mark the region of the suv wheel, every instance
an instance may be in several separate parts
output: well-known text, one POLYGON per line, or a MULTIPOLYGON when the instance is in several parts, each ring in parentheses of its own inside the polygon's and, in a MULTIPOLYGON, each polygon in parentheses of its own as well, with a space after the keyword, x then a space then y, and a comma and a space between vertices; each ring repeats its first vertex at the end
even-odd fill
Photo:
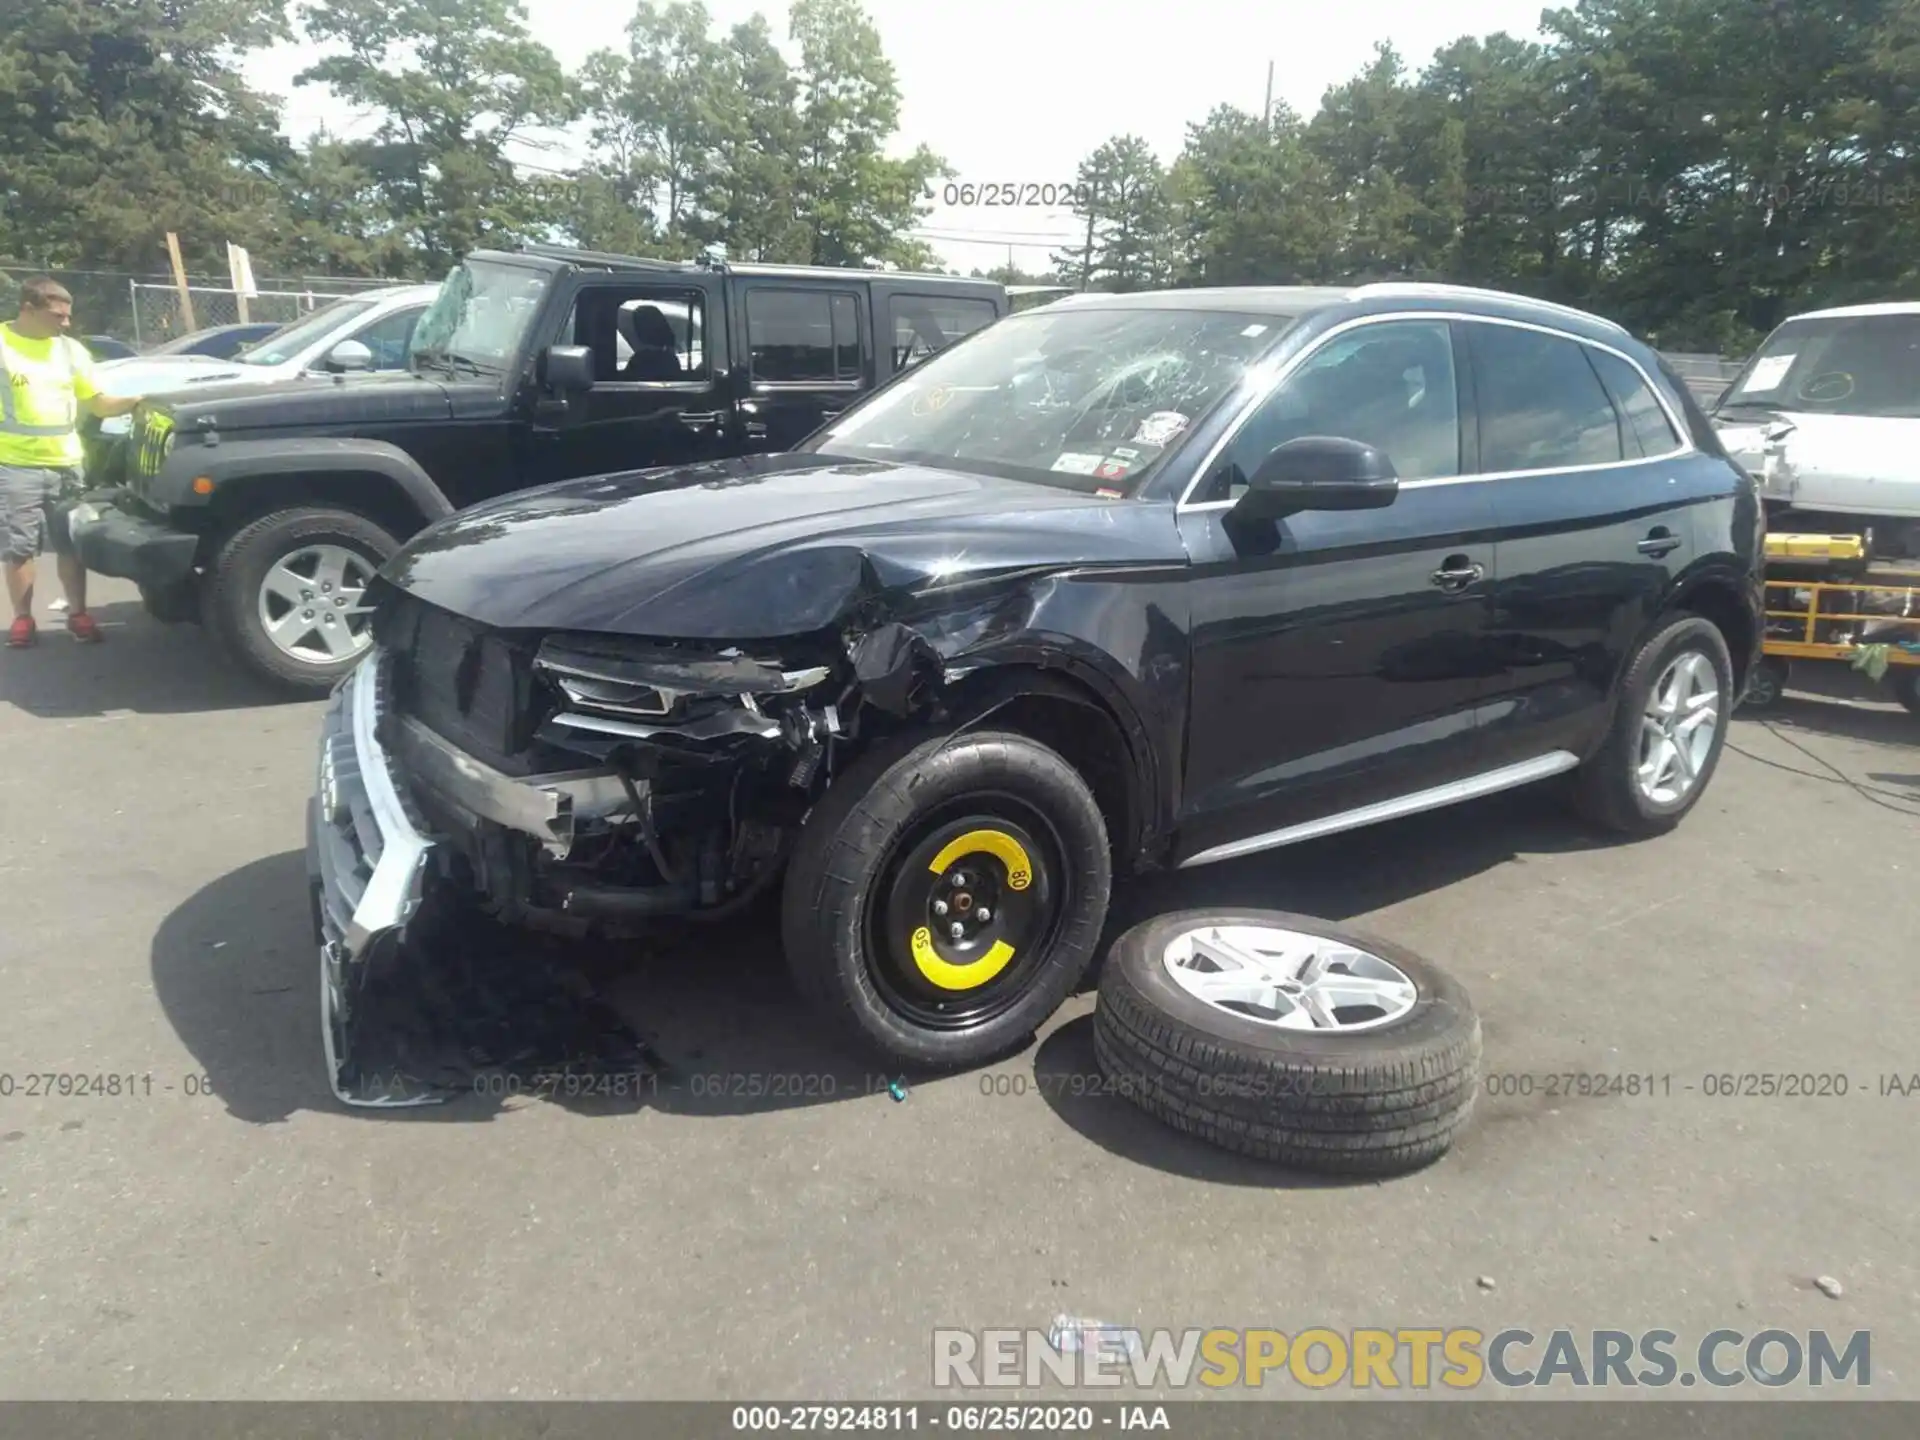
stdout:
POLYGON ((1403 948, 1307 917, 1268 910, 1185 911, 1144 922, 1116 941, 1105 962, 1095 1016, 1095 1049, 1102 1070, 1116 1090, 1167 1124, 1230 1150, 1307 1169, 1348 1174, 1384 1175, 1420 1167, 1443 1154, 1472 1114, 1482 1048, 1481 1027, 1466 994, 1449 976, 1403 948))
POLYGON ((1671 830, 1696 804, 1709 783, 1723 749, 1735 692, 1732 667, 1724 637, 1710 621, 1684 614, 1671 620, 1643 645, 1628 666, 1619 691, 1612 727, 1603 746, 1577 773, 1574 793, 1579 811, 1598 825, 1627 835, 1648 836, 1671 830))
POLYGON ((357 613, 363 591, 379 568, 400 548, 397 539, 367 517, 342 509, 304 508, 270 514, 238 530, 219 550, 203 592, 205 622, 250 670, 279 686, 305 692, 325 693, 357 663, 371 642, 368 618, 357 613))
POLYGON ((801 831, 784 888, 782 929, 788 964, 803 995, 882 1056, 905 1065, 959 1068, 988 1061, 1023 1045, 1078 985, 1092 960, 1106 911, 1111 879, 1108 837, 1100 809, 1082 777, 1056 752, 1018 733, 984 731, 903 736, 866 754, 831 785, 801 831))

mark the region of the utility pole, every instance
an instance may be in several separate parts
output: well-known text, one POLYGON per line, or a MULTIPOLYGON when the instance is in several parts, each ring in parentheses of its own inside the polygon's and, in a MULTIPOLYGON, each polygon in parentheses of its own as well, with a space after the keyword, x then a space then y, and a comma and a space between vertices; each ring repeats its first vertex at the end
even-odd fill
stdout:
POLYGON ((1270 59, 1267 75, 1265 98, 1262 115, 1264 128, 1270 140, 1272 135, 1273 88, 1274 78, 1274 62, 1270 59))

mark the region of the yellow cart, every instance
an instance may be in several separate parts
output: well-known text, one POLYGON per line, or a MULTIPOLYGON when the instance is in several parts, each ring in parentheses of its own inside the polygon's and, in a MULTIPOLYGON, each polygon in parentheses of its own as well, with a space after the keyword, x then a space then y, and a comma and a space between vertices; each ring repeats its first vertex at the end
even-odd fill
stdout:
POLYGON ((1766 617, 1762 659, 1751 678, 1742 705, 1760 710, 1778 702, 1794 662, 1806 660, 1853 663, 1867 645, 1885 645, 1886 668, 1883 684, 1906 709, 1920 716, 1920 653, 1902 646, 1920 646, 1920 573, 1873 566, 1863 537, 1791 534, 1767 535, 1766 617))

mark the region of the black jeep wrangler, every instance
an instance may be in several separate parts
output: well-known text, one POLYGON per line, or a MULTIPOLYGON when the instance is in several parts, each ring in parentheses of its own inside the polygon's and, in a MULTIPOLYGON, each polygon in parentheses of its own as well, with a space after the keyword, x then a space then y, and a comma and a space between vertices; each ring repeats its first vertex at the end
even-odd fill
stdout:
POLYGON ((133 419, 124 487, 90 497, 74 518, 78 549, 91 571, 136 580, 149 611, 165 621, 203 620, 250 670, 281 685, 322 694, 355 664, 370 641, 360 595, 377 569, 423 526, 485 498, 568 478, 787 450, 867 391, 1009 310, 1005 289, 991 282, 893 272, 727 264, 717 253, 686 264, 549 247, 476 252, 452 270, 414 333, 407 372, 342 374, 308 381, 209 385, 146 405, 133 419))

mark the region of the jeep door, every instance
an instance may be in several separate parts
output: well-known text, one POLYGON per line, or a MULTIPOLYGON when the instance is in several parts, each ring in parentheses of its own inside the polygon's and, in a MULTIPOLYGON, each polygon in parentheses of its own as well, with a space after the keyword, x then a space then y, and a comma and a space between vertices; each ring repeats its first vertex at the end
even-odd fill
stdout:
POLYGON ((1485 488, 1462 477, 1465 366, 1447 320, 1402 316, 1349 322, 1325 335, 1227 437, 1177 516, 1191 559, 1192 707, 1179 820, 1178 860, 1210 859, 1360 823, 1367 810, 1472 777, 1481 766, 1476 711, 1490 675, 1487 639, 1494 557, 1485 488), (1249 521, 1233 508, 1262 461, 1281 442, 1309 435, 1346 437, 1380 447, 1394 464, 1401 485, 1392 505, 1373 510, 1298 513, 1279 521, 1249 521))
POLYGON ((788 450, 839 413, 874 384, 875 362, 867 338, 871 332, 867 287, 859 281, 836 283, 830 279, 795 281, 747 278, 737 283, 741 311, 735 322, 734 341, 744 360, 739 407, 742 426, 741 449, 746 453, 788 450))
POLYGON ((535 395, 523 487, 566 478, 710 461, 730 453, 724 385, 726 354, 717 286, 701 275, 643 280, 617 274, 586 278, 557 328, 537 343, 536 354, 549 345, 581 345, 593 351, 595 378, 591 388, 570 397, 554 395, 543 388, 535 395))
POLYGON ((1551 754, 1584 758, 1608 724, 1612 696, 1621 670, 1698 551, 1691 507, 1728 492, 1738 479, 1724 463, 1701 456, 1683 441, 1685 419, 1668 411, 1655 380, 1623 351, 1538 326, 1478 318, 1459 324, 1472 360, 1478 424, 1476 469, 1496 524, 1491 632, 1500 667, 1487 695, 1487 745, 1495 763, 1520 763, 1551 754))

